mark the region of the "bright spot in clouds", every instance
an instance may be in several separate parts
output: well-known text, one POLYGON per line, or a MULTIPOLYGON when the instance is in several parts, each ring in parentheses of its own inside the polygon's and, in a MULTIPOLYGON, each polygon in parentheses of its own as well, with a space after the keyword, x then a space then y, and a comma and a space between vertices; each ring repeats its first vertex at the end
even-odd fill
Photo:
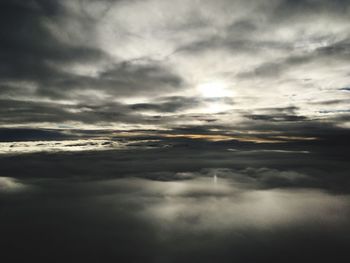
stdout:
POLYGON ((0 193, 4 193, 17 192, 24 189, 26 186, 17 180, 13 178, 9 177, 0 177, 0 193))
POLYGON ((210 81, 198 85, 197 88, 201 96, 205 98, 213 98, 228 97, 232 96, 232 93, 228 88, 226 83, 222 81, 210 81))
POLYGON ((230 88, 228 83, 224 81, 220 80, 213 80, 209 81, 203 82, 196 86, 196 91, 199 97, 200 97, 205 101, 204 106, 199 109, 202 114, 210 114, 222 112, 226 111, 231 109, 231 105, 227 104, 225 101, 226 98, 232 98, 234 94, 230 88))

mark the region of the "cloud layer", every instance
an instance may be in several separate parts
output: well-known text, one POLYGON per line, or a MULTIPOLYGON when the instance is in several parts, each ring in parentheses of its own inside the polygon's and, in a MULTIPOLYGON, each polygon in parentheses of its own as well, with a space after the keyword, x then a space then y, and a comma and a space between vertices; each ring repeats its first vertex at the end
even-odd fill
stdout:
POLYGON ((105 127, 114 128, 176 128, 185 125, 199 125, 205 128, 209 122, 224 130, 239 126, 244 131, 255 130, 283 132, 287 129, 298 129, 302 126, 317 126, 321 123, 340 129, 347 129, 349 125, 348 63, 349 49, 349 5, 347 1, 311 0, 293 1, 284 0, 254 1, 179 1, 175 2, 154 0, 140 1, 46 1, 32 0, 25 3, 18 1, 1 1, 0 87, 1 125, 57 128, 63 125, 80 129, 105 127))
POLYGON ((0 232, 1 262, 140 262, 145 263, 208 262, 347 262, 350 239, 350 187, 348 158, 350 146, 350 78, 350 3, 346 0, 93 0, 1 0, 0 5, 0 232))
MULTIPOLYGON (((350 202, 349 195, 335 195, 319 189, 261 188, 261 182, 268 178, 284 179, 287 175, 281 171, 270 169, 251 169, 247 171, 237 171, 229 169, 212 169, 194 172, 179 173, 169 172, 162 176, 170 181, 128 177, 120 179, 91 180, 86 178, 35 179, 18 181, 20 185, 30 183, 36 187, 29 192, 23 191, 14 195, 2 190, 0 194, 3 214, 0 229, 3 235, 0 244, 6 248, 1 258, 19 260, 36 258, 37 262, 71 260, 95 262, 102 259, 107 261, 161 262, 211 262, 215 259, 221 262, 247 262, 245 261, 263 262, 278 260, 285 262, 325 262, 332 259, 342 260, 346 258, 350 227, 348 219, 350 211, 350 202), (34 234, 40 232, 40 237, 34 234)), ((294 180, 305 179, 305 175, 291 172, 287 177, 294 180)))

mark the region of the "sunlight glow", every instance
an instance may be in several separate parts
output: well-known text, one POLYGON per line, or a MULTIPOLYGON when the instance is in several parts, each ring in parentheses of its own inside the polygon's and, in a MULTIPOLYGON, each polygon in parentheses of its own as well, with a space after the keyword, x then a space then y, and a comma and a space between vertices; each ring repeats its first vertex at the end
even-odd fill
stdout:
POLYGON ((212 98, 227 97, 232 95, 232 93, 227 89, 227 85, 225 82, 221 81, 210 81, 198 85, 197 88, 198 91, 202 97, 207 98, 212 98))

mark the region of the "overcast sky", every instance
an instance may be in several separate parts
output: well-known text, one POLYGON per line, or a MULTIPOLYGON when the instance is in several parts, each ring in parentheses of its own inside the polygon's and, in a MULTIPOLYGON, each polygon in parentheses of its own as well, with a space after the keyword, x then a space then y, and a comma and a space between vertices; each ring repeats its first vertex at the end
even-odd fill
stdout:
POLYGON ((348 262, 350 238, 350 62, 350 0, 0 0, 0 262, 68 262, 203 263, 348 262))
POLYGON ((155 0, 139 1, 49 0, 11 1, 3 0, 0 5, 0 104, 1 110, 0 123, 2 127, 13 127, 81 129, 165 129, 169 130, 187 127, 200 127, 208 132, 237 134, 241 132, 258 134, 306 136, 305 131, 313 130, 312 135, 319 136, 330 130, 346 130, 350 128, 349 121, 350 83, 349 78, 350 39, 349 2, 340 0, 268 0, 264 1, 230 0, 185 0, 173 1, 155 0))

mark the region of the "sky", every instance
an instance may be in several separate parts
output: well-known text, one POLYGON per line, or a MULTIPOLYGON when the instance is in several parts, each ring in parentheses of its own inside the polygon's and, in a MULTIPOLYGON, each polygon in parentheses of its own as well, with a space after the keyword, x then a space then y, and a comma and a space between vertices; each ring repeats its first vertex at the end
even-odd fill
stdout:
POLYGON ((32 0, 0 0, 0 222, 1 246, 6 253, 0 253, 5 262, 31 260, 38 262, 160 262, 345 262, 350 233, 350 187, 348 158, 350 142, 350 2, 345 0, 32 0))

